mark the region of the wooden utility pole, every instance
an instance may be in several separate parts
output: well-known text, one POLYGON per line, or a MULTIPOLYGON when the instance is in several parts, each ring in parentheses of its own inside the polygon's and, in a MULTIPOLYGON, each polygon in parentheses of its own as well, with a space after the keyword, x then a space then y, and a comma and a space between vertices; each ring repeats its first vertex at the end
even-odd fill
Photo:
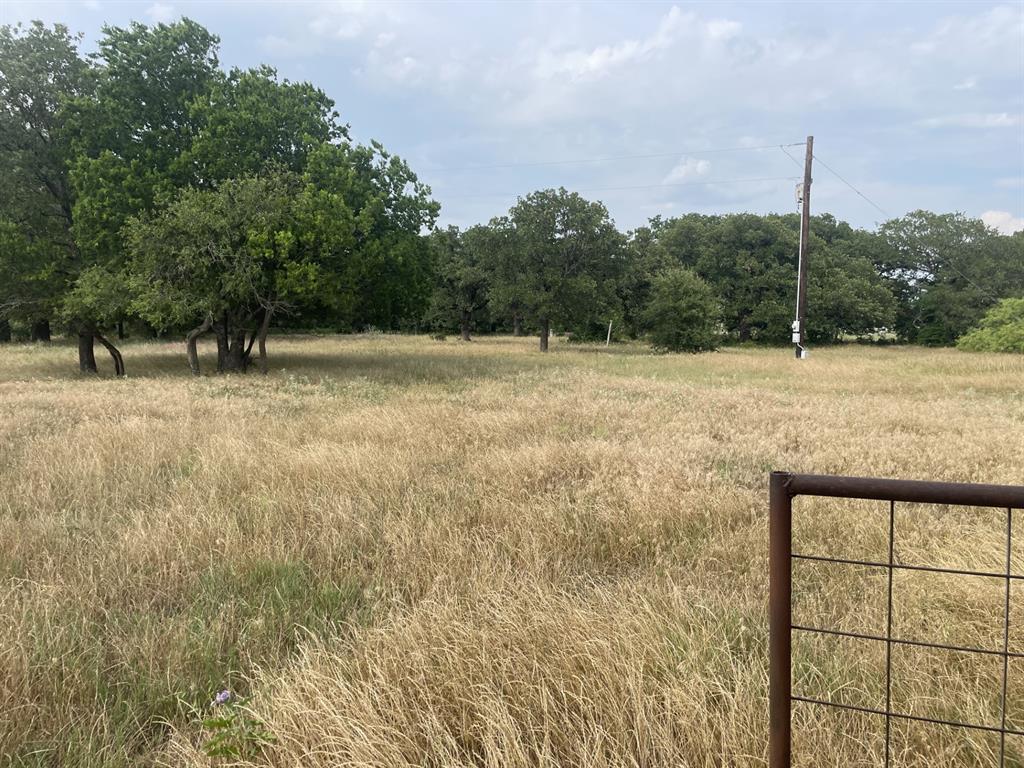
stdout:
POLYGON ((800 188, 801 218, 800 223, 796 317, 792 329, 792 340, 795 346, 795 354, 798 359, 803 359, 808 355, 804 345, 805 331, 807 275, 807 254, 809 243, 810 193, 812 180, 813 136, 808 136, 806 142, 806 150, 803 182, 800 188))

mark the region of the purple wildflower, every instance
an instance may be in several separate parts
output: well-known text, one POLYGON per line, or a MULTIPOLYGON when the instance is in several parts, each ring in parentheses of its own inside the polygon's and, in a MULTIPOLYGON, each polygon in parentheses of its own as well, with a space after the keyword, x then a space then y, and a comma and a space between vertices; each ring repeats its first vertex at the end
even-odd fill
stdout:
POLYGON ((228 689, 224 689, 218 693, 212 703, 212 706, 217 706, 225 704, 231 698, 231 694, 228 689))

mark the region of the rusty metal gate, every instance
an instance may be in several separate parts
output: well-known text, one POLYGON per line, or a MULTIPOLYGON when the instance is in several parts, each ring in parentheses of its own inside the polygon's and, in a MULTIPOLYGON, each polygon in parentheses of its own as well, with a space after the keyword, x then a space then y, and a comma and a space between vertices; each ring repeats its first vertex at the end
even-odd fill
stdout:
POLYGON ((769 768, 788 768, 791 764, 791 709, 794 701, 882 717, 885 721, 885 767, 891 764, 890 732, 892 720, 916 721, 999 734, 999 766, 1005 766, 1006 735, 1024 736, 1024 731, 1007 727, 1007 688, 1009 658, 1024 658, 1024 654, 1009 652, 1011 583, 1024 580, 1024 574, 1014 574, 1011 567, 1014 509, 1024 509, 1024 486, 1010 486, 949 483, 795 474, 774 471, 770 476, 769 573, 770 670, 769 679, 769 768), (898 570, 919 571, 998 579, 1005 583, 1005 601, 1002 619, 1002 648, 998 650, 958 646, 893 637, 893 572, 898 570), (912 646, 1002 657, 1001 721, 997 724, 959 722, 892 711, 892 646, 912 646), (897 562, 894 556, 894 528, 897 502, 999 508, 1006 517, 1005 570, 1001 572, 931 567, 897 562), (884 569, 888 574, 886 620, 885 635, 842 631, 826 627, 797 625, 792 622, 792 561, 801 560, 884 569), (855 706, 811 697, 793 695, 791 643, 793 631, 859 639, 885 644, 885 709, 855 706), (814 553, 792 552, 792 500, 800 495, 889 501, 888 562, 825 557, 814 553))

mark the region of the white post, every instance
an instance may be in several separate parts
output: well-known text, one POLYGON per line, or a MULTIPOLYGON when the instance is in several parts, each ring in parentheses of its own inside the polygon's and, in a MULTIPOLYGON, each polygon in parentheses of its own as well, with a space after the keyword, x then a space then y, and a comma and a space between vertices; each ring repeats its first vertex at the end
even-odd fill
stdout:
POLYGON ((606 347, 610 345, 610 341, 612 329, 612 321, 610 320, 609 322, 607 335, 606 342, 606 347))

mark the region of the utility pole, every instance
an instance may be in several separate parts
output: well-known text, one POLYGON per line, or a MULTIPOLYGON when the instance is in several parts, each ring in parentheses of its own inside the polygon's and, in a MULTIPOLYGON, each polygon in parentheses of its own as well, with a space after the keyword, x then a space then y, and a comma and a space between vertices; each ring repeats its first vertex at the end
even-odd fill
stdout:
POLYGON ((806 142, 806 150, 803 182, 798 189, 798 198, 801 208, 798 260, 798 273, 796 315, 792 328, 792 340, 795 346, 796 359, 806 359, 807 351, 804 345, 805 333, 807 270, 807 254, 809 243, 810 195, 812 179, 813 136, 808 136, 806 142))

